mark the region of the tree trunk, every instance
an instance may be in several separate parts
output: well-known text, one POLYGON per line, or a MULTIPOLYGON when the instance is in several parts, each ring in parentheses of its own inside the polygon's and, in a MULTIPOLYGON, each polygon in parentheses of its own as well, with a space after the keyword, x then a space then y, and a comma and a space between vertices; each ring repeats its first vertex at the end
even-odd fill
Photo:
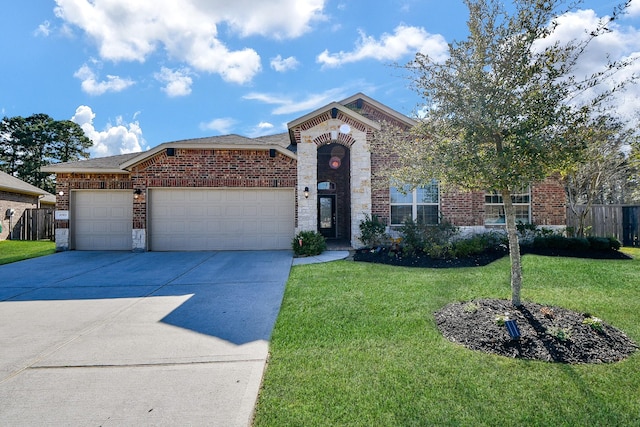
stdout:
POLYGON ((511 278, 512 304, 517 307, 521 305, 521 297, 522 273, 520 249, 516 225, 516 213, 512 202, 510 190, 501 190, 505 211, 505 219, 508 238, 511 266, 511 278))

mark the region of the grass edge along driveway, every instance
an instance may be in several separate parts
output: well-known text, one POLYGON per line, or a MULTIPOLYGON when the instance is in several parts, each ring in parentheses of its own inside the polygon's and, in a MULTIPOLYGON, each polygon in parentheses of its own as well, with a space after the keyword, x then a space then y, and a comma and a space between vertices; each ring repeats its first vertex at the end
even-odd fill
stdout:
POLYGON ((6 264, 32 258, 38 257, 55 253, 55 242, 49 241, 28 241, 4 240, 0 242, 0 265, 6 264))
MULTIPOLYGON (((483 298, 509 298, 509 262, 506 258, 485 267, 458 269, 416 269, 340 261, 326 264, 297 266, 292 269, 281 310, 271 341, 271 354, 257 406, 254 426, 334 426, 513 425, 546 426, 604 425, 611 426, 640 425, 640 351, 623 362, 599 365, 570 365, 511 359, 469 350, 443 338, 436 328, 433 313, 449 302, 483 298)), ((588 312, 625 331, 636 343, 640 343, 640 250, 624 249, 639 259, 621 261, 523 256, 523 300, 588 312)))

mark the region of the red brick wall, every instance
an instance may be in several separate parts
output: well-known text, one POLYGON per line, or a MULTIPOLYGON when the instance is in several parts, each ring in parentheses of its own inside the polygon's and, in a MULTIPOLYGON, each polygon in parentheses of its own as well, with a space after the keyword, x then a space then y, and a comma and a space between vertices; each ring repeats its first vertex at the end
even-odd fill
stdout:
POLYGON ((441 216, 447 221, 456 226, 480 226, 484 225, 484 192, 468 192, 454 189, 450 189, 446 192, 441 190, 440 201, 440 208, 441 216))
POLYGON ((566 225, 566 195, 564 187, 558 177, 553 177, 547 179, 541 183, 537 184, 532 187, 532 223, 542 226, 547 225, 566 225))
POLYGON ((296 160, 277 152, 274 157, 270 157, 269 150, 232 150, 194 149, 175 149, 175 156, 167 156, 164 151, 133 168, 132 173, 133 188, 139 188, 144 192, 134 203, 134 228, 140 229, 145 228, 146 210, 145 190, 150 187, 240 187, 244 188, 261 187, 278 187, 295 188, 297 181, 296 160))
POLYGON ((0 233, 0 240, 5 240, 9 237, 10 225, 12 230, 20 219, 26 208, 27 209, 38 208, 38 196, 22 194, 4 191, 0 191, 0 224, 2 225, 0 233), (14 209, 14 214, 10 219, 5 215, 8 209, 14 209))
MULTIPOLYGON (((537 225, 566 225, 566 199, 564 188, 559 180, 554 178, 549 178, 543 182, 532 186, 531 195, 531 210, 532 222, 537 225)), ((467 192, 450 189, 444 192, 441 188, 440 203, 440 212, 442 217, 456 226, 484 226, 484 192, 467 192)), ((371 160, 372 178, 372 214, 379 216, 385 223, 390 224, 389 187, 383 171, 394 166, 394 155, 382 147, 372 146, 371 160)))
MULTIPOLYGON (((269 150, 228 150, 176 149, 175 156, 169 156, 163 151, 133 168, 131 174, 57 174, 57 192, 64 191, 64 196, 57 196, 57 210, 69 210, 69 191, 76 189, 131 189, 133 199, 133 189, 139 189, 143 192, 133 201, 133 229, 146 229, 146 188, 153 187, 278 187, 296 188, 296 160, 277 152, 273 159, 269 154, 269 150)), ((68 228, 68 221, 56 221, 57 228, 68 228)))

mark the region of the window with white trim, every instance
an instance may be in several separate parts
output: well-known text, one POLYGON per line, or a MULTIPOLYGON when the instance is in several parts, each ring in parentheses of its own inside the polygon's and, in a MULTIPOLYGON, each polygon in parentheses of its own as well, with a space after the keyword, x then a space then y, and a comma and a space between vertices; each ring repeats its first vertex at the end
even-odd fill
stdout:
POLYGON ((404 224, 405 220, 410 219, 421 224, 439 224, 439 186, 437 180, 433 179, 429 184, 420 186, 412 190, 410 185, 404 185, 399 188, 391 186, 390 193, 391 221, 391 226, 400 226, 404 224))
MULTIPOLYGON (((485 194, 485 225, 502 225, 506 224, 506 218, 502 195, 495 191, 487 191, 485 194)), ((528 187, 512 194, 511 197, 516 213, 516 223, 521 222, 526 224, 530 223, 531 201, 530 192, 530 188, 528 187)))

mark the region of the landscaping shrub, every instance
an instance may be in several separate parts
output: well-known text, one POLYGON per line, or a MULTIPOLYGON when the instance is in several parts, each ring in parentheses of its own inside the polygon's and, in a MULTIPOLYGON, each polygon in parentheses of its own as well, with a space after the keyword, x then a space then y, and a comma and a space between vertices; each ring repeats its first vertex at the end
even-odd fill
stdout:
POLYGON ((582 251, 587 250, 590 248, 590 241, 585 238, 575 237, 571 237, 573 238, 565 238, 567 242, 567 249, 576 250, 582 251))
POLYGON ((311 256, 321 254, 326 248, 326 242, 324 237, 316 231, 301 231, 292 239, 292 248, 296 256, 311 256))
POLYGON ((385 224, 380 221, 378 216, 374 215, 370 217, 368 214, 365 214, 365 219, 361 221, 359 225, 360 231, 360 241, 367 247, 372 248, 380 245, 388 237, 385 231, 386 229, 385 224))
POLYGON ((482 234, 478 234, 468 238, 459 240, 454 243, 453 253, 457 257, 465 257, 479 254, 491 249, 496 249, 502 245, 506 245, 505 236, 498 233, 484 233, 482 234))
POLYGON ((610 248, 615 250, 619 250, 621 248, 622 244, 618 239, 612 236, 608 238, 610 239, 609 240, 610 248))
POLYGON ((399 230, 402 236, 402 250, 405 255, 412 255, 419 251, 422 251, 424 247, 424 240, 425 240, 422 227, 411 219, 406 219, 405 221, 399 230))
POLYGON ((585 251, 592 250, 597 251, 618 250, 621 246, 620 242, 614 237, 604 238, 606 237, 595 237, 591 236, 586 238, 572 237, 566 237, 556 234, 552 235, 542 236, 536 236, 533 241, 533 248, 565 249, 580 251, 585 251))
POLYGON ((533 246, 536 248, 548 248, 563 249, 567 249, 569 245, 569 241, 566 237, 559 235, 551 235, 547 236, 536 236, 533 241, 533 246))
POLYGON ((402 235, 403 251, 404 255, 413 255, 418 252, 422 252, 434 258, 442 258, 451 257, 453 246, 451 242, 453 237, 458 233, 458 228, 444 221, 439 224, 433 225, 428 225, 417 223, 410 219, 407 219, 399 230, 402 235))
POLYGON ((608 238, 589 236, 587 239, 590 245, 593 250, 606 250, 610 249, 610 242, 609 238, 608 238))

